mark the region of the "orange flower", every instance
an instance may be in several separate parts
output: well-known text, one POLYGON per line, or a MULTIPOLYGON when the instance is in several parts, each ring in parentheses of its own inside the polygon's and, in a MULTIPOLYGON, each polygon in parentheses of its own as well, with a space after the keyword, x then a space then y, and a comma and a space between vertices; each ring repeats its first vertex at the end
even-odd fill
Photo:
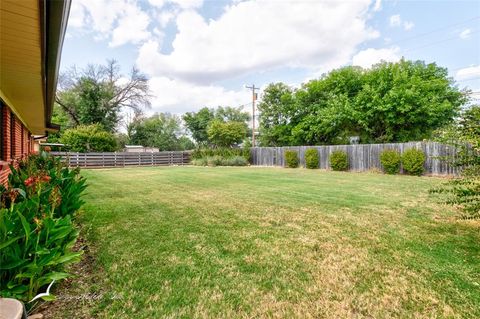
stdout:
POLYGON ((30 187, 31 185, 35 184, 36 180, 36 178, 34 177, 31 177, 27 178, 24 182, 24 183, 26 187, 30 187))

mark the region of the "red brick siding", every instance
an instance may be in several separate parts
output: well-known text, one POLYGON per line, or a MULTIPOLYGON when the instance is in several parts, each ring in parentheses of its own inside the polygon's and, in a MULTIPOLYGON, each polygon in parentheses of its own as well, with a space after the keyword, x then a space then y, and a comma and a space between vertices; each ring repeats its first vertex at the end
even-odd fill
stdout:
POLYGON ((3 104, 1 109, 3 122, 1 135, 2 134, 3 149, 2 160, 0 167, 0 184, 5 184, 8 178, 10 171, 8 164, 13 162, 13 160, 21 158, 33 151, 33 137, 19 119, 15 115, 13 122, 14 127, 12 131, 11 126, 12 123, 11 118, 12 112, 7 106, 3 104), (13 146, 13 153, 12 150, 12 144, 13 146), (11 134, 13 131, 13 137, 11 134))

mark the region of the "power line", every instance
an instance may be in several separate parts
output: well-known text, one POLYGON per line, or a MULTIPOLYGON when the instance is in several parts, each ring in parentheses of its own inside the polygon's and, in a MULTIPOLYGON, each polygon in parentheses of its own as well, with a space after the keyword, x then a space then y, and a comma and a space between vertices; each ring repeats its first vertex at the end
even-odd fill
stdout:
POLYGON ((464 24, 464 23, 480 19, 480 16, 476 16, 471 18, 457 22, 453 24, 448 25, 420 34, 411 37, 405 38, 391 43, 388 45, 392 45, 421 37, 423 37, 443 30, 448 29, 452 27, 464 24))
MULTIPOLYGON (((403 52, 410 52, 415 50, 433 45, 434 45, 458 39, 458 36, 454 36, 449 38, 448 38, 434 42, 420 46, 412 48, 407 49, 403 52)), ((474 32, 469 33, 471 34, 475 34, 479 32, 480 32, 480 31, 476 31, 474 32)))

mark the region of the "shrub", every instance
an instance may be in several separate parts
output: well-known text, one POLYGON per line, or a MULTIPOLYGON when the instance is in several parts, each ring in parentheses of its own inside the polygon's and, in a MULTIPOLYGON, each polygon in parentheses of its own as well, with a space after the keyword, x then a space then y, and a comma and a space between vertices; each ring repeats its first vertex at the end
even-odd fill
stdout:
POLYGON ((224 159, 222 165, 227 166, 247 166, 248 164, 248 162, 244 157, 240 156, 235 156, 231 158, 224 159))
POLYGON ((248 165, 248 162, 244 157, 240 156, 236 156, 228 158, 224 158, 220 156, 216 155, 214 156, 209 157, 194 159, 192 160, 192 164, 198 166, 208 166, 206 165, 213 166, 244 166, 248 165))
POLYGON ((319 158, 318 151, 315 149, 307 149, 305 153, 305 158, 306 168, 313 169, 315 169, 319 167, 319 158))
POLYGON ((401 164, 401 157, 400 153, 395 150, 391 150, 387 149, 382 152, 380 156, 380 160, 381 164, 383 167, 384 171, 388 174, 395 174, 399 173, 401 164))
POLYGON ((81 125, 71 129, 67 129, 62 135, 60 139, 62 143, 66 144, 68 146, 70 151, 77 152, 89 152, 93 151, 102 152, 111 152, 117 150, 117 142, 113 134, 104 130, 99 124, 94 124, 90 125, 81 125))
POLYGON ((347 170, 349 165, 348 161, 348 157, 346 152, 339 150, 335 151, 333 151, 330 155, 329 161, 330 163, 330 167, 335 171, 345 171, 347 170))
POLYGON ((221 166, 223 162, 223 158, 221 156, 215 155, 216 156, 207 157, 207 160, 208 166, 213 166, 213 167, 217 166, 221 166))
POLYGON ((224 158, 231 158, 237 156, 241 156, 245 158, 248 163, 250 156, 250 148, 198 148, 192 152, 191 156, 192 160, 195 159, 205 158, 211 156, 220 156, 224 158))
POLYGON ((425 155, 421 150, 413 149, 413 148, 405 151, 402 156, 402 164, 404 171, 411 175, 419 176, 423 174, 424 170, 425 155))
POLYGON ((42 152, 42 154, 31 156, 19 163, 18 168, 12 166, 7 187, 1 185, 0 218, 0 296, 16 298, 23 301, 30 301, 41 288, 49 284, 54 280, 60 280, 65 278, 69 275, 62 271, 64 265, 76 261, 80 258, 81 252, 73 252, 72 249, 78 234, 73 222, 73 214, 82 205, 81 194, 85 188, 85 180, 79 176, 78 170, 71 170, 62 166, 58 160, 42 152))
POLYGON ((295 151, 291 150, 287 150, 286 152, 285 150, 285 156, 286 166, 290 168, 297 168, 299 164, 298 153, 295 151))
POLYGON ((246 123, 233 121, 225 122, 218 120, 213 120, 208 126, 207 132, 209 141, 218 146, 223 147, 229 147, 241 143, 247 134, 247 127, 246 123))
POLYGON ((197 158, 199 159, 194 159, 192 160, 192 164, 196 166, 207 166, 208 164, 207 158, 197 158))

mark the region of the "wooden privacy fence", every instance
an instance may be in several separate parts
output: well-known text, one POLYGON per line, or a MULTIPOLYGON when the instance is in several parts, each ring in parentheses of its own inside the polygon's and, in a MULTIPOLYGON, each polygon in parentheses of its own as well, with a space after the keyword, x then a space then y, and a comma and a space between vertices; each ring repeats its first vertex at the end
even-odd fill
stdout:
POLYGON ((87 153, 65 152, 51 152, 52 155, 60 157, 71 167, 87 167, 91 168, 112 167, 141 166, 156 166, 179 165, 189 164, 191 151, 167 151, 165 152, 109 152, 87 153))
POLYGON ((348 155, 350 171, 367 171, 371 169, 381 169, 380 158, 381 152, 386 149, 392 149, 402 153, 406 150, 412 148, 416 148, 421 150, 426 154, 425 171, 426 174, 439 175, 455 175, 458 170, 447 162, 446 158, 453 159, 455 156, 455 148, 450 146, 434 142, 410 142, 408 143, 372 144, 344 145, 322 146, 271 147, 256 147, 251 149, 252 164, 263 166, 286 166, 284 154, 286 150, 293 150, 298 152, 301 167, 305 167, 305 150, 312 148, 317 149, 319 156, 319 167, 323 169, 329 168, 329 156, 333 151, 338 150, 345 151, 348 155))

